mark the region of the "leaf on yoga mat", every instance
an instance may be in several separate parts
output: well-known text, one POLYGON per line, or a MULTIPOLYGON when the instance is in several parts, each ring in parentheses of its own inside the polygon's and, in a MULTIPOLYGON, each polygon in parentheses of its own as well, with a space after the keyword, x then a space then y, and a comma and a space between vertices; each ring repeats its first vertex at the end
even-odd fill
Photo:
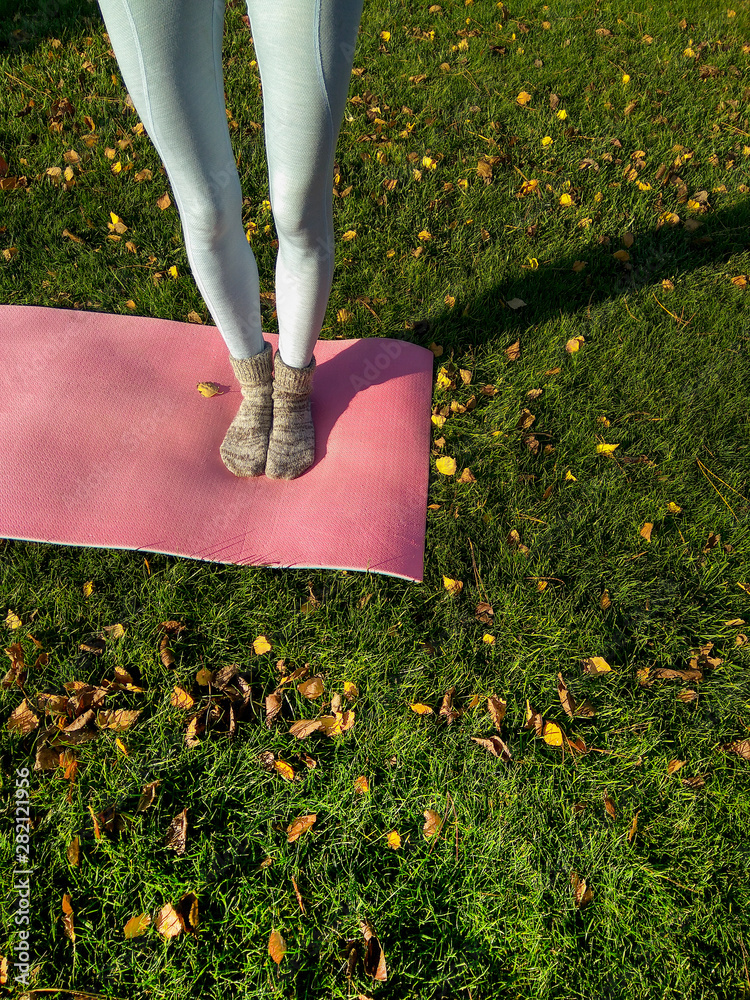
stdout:
POLYGON ((323 692, 324 686, 322 678, 316 676, 304 681, 298 685, 297 689, 304 697, 312 700, 321 696, 323 692))
POLYGON ((205 397, 209 398, 217 394, 222 394, 221 388, 217 383, 209 382, 199 382, 196 386, 197 390, 205 397))
POLYGON ((184 854, 186 847, 187 817, 187 811, 185 807, 172 821, 165 836, 165 845, 169 848, 174 850, 179 854, 184 854))

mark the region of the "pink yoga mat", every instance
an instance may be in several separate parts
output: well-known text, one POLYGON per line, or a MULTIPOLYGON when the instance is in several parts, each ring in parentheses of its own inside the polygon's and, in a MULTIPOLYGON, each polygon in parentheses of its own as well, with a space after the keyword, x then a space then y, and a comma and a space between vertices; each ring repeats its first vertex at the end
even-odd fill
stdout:
MULTIPOLYGON (((168 320, 45 307, 4 305, 0 315, 0 537, 72 545, 142 550, 223 563, 288 568, 342 569, 376 572, 422 583, 429 467, 433 354, 425 348, 395 339, 318 340, 311 404, 316 436, 315 464, 294 481, 236 477, 223 465, 218 448, 243 399, 218 328, 168 320), (224 393, 207 398, 196 389, 198 382, 217 382, 224 393)), ((263 333, 276 351, 279 336, 263 333)))

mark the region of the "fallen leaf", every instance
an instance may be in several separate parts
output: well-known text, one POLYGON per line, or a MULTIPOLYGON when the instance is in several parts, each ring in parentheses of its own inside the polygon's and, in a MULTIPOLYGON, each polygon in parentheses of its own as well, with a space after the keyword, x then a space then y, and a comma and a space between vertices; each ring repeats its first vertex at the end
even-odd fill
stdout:
POLYGON ((141 713, 142 709, 134 710, 120 709, 118 710, 100 711, 97 716, 97 725, 101 728, 105 728, 117 730, 121 730, 129 728, 135 721, 141 713))
POLYGON ((151 917, 147 912, 142 914, 133 916, 129 919, 124 927, 124 934, 126 939, 131 939, 142 935, 151 922, 151 917))
POLYGON ((75 836, 69 845, 66 851, 66 855, 71 866, 78 867, 80 860, 80 840, 78 836, 75 836))
POLYGON ((534 729, 537 736, 541 737, 543 733, 543 728, 544 724, 543 719, 540 713, 532 708, 528 699, 526 702, 526 717, 525 722, 522 728, 526 730, 534 729))
POLYGON ((22 736, 32 731, 38 726, 39 720, 38 716, 31 710, 25 697, 24 699, 13 711, 9 717, 7 723, 7 729, 10 731, 18 731, 22 736))
POLYGON ((686 763, 684 760, 674 759, 669 762, 667 770, 670 775, 674 773, 682 767, 686 763))
POLYGON ((593 717, 595 714, 595 709, 588 701, 584 701, 578 704, 568 690, 561 673, 558 673, 558 681, 557 688, 559 697, 563 708, 567 715, 572 718, 577 716, 588 717, 593 717))
POLYGON ((634 815, 632 821, 630 829, 628 833, 627 838, 628 842, 631 843, 636 833, 637 827, 638 818, 640 811, 639 809, 634 815))
POLYGON ((443 824, 443 819, 437 812, 428 809, 423 812, 425 819, 425 823, 423 827, 423 834, 426 840, 439 834, 443 824))
POLYGON ((603 673, 610 672, 612 669, 604 658, 596 656, 589 657, 581 661, 583 666, 584 672, 595 676, 603 673))
POLYGON ((507 702, 494 695, 490 695, 487 700, 487 707, 497 731, 501 730, 503 720, 505 716, 507 707, 507 702))
POLYGON ((197 936, 198 922, 198 898, 193 892, 183 895, 176 905, 175 910, 184 930, 187 932, 197 936))
POLYGON ((355 720, 355 712, 352 710, 348 710, 342 713, 338 711, 331 716, 325 716, 320 719, 321 729, 327 736, 338 736, 352 728, 355 720))
POLYGON ((701 670, 695 669, 683 669, 685 670, 666 668, 656 668, 651 670, 651 676, 660 679, 670 679, 693 680, 699 681, 703 679, 703 674, 701 670))
POLYGON ((274 761, 274 767, 285 780, 293 781, 295 776, 294 771, 290 764, 280 759, 274 761))
POLYGON ((297 818, 287 827, 288 837, 288 843, 294 842, 304 833, 312 827, 316 820, 318 814, 309 814, 297 818))
POLYGON ((471 739, 486 748, 489 752, 507 762, 512 759, 511 753, 505 743, 497 736, 494 735, 488 738, 471 737, 471 739))
POLYGON ((562 746, 563 742, 563 734, 561 728, 552 722, 545 722, 542 735, 544 742, 551 746, 562 746))
POLYGON ((574 870, 571 874, 571 884, 573 889, 576 908, 582 908, 589 904, 593 898, 593 892, 591 888, 587 887, 586 881, 580 879, 577 873, 574 870))
POLYGON ((297 685, 297 689, 304 697, 312 700, 321 696, 324 689, 323 679, 319 677, 313 677, 297 685))
POLYGON ((278 966, 287 951, 287 945, 282 935, 278 931, 274 929, 269 936, 268 947, 269 955, 278 966))
POLYGON ((363 961, 365 972, 377 981, 387 981, 387 973, 384 952, 369 922, 365 920, 361 924, 361 929, 367 943, 367 948, 363 961))
POLYGON ((429 714, 433 714, 433 709, 429 706, 425 704, 421 703, 414 703, 410 705, 410 706, 413 711, 420 715, 429 714))
POLYGON ((366 776, 363 775, 356 778, 354 782, 354 791, 360 794, 364 794, 368 792, 369 788, 368 780, 366 776))
POLYGON ((304 739, 312 733, 323 728, 322 720, 302 720, 294 722, 290 727, 289 733, 300 739, 304 739))
POLYGON ((62 900, 63 920, 63 925, 66 936, 73 942, 75 942, 74 916, 72 906, 70 894, 65 893, 62 900))
POLYGON ((388 844, 392 849, 396 849, 400 848, 401 844, 401 839, 400 835, 397 831, 393 830, 388 833, 386 839, 388 844))
POLYGON ((186 847, 187 817, 187 811, 185 807, 172 821, 165 836, 165 846, 174 850, 179 854, 184 854, 186 847))
POLYGON ((721 749, 726 752, 735 753, 747 760, 750 760, 750 738, 745 739, 732 742, 721 746, 721 749))
POLYGON ((170 700, 172 706, 186 710, 191 708, 195 702, 194 698, 185 690, 178 686, 174 686, 170 700))
POLYGON ((358 697, 359 693, 357 686, 353 683, 348 681, 344 681, 344 693, 346 698, 350 702, 354 700, 358 697))
POLYGON ((143 787, 136 811, 144 811, 152 805, 155 799, 156 790, 161 783, 161 779, 157 779, 148 784, 143 787))
POLYGON ((612 819, 616 819, 616 812, 615 805, 613 801, 605 791, 604 796, 604 803, 605 809, 607 813, 612 819))
POLYGON ((276 690, 267 696, 265 700, 266 716, 265 723, 268 728, 270 728, 274 720, 279 713, 282 707, 283 691, 278 687, 276 690))
POLYGON ((164 937, 168 939, 179 935, 183 929, 183 925, 174 907, 171 903, 166 903, 158 912, 155 921, 155 926, 158 932, 164 937))

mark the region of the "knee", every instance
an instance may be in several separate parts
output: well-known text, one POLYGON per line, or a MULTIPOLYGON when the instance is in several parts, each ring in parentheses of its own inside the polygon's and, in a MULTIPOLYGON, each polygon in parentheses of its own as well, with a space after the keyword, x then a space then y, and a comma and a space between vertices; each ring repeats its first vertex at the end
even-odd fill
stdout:
POLYGON ((332 182, 326 196, 324 185, 301 182, 292 178, 276 178, 271 195, 273 217, 279 239, 292 244, 307 255, 314 254, 321 260, 333 257, 335 251, 332 228, 332 182))
POLYGON ((218 171, 212 173, 202 184, 190 193, 181 213, 183 223, 189 230, 192 241, 212 245, 220 243, 233 226, 242 225, 242 197, 241 186, 236 172, 218 171))

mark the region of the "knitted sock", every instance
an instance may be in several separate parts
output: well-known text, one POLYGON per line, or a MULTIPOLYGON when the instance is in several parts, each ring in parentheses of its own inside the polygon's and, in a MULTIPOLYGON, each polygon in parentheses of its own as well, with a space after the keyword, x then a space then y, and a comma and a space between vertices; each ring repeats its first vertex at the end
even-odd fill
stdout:
POLYGON ((273 381, 271 372, 272 360, 272 345, 264 340, 264 350, 246 359, 236 359, 230 355, 230 360, 244 397, 238 412, 230 426, 220 447, 220 455, 226 467, 238 477, 256 477, 263 474, 273 413, 272 393, 273 381))
POLYGON ((277 350, 274 361, 273 408, 273 421, 269 440, 265 474, 270 479, 295 479, 313 464, 315 453, 315 437, 311 411, 310 396, 316 363, 315 356, 306 368, 296 368, 286 365, 277 350))

